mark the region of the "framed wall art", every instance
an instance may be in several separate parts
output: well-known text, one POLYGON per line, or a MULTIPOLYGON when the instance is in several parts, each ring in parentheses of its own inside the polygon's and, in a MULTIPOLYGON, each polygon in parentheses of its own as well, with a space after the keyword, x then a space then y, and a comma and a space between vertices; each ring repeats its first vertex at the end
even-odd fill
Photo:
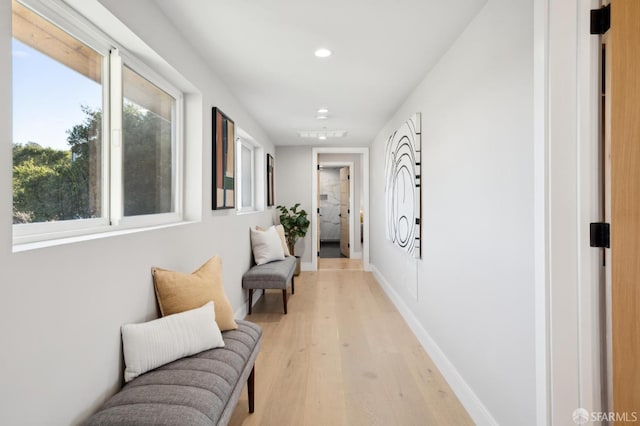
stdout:
POLYGON ((274 198, 274 157, 267 153, 267 206, 274 206, 275 202, 274 198))
POLYGON ((214 210, 235 208, 235 125, 233 120, 215 106, 212 110, 213 134, 213 156, 212 209, 214 210))

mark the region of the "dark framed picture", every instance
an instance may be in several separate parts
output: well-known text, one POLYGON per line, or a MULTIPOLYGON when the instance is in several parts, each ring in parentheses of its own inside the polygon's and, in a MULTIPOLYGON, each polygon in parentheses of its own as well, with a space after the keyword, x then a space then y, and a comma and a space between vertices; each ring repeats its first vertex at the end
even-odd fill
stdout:
POLYGON ((267 206, 274 206, 275 202, 274 197, 274 158, 269 154, 267 154, 267 206))
POLYGON ((212 110, 213 140, 213 156, 212 209, 214 210, 235 208, 235 125, 233 120, 215 106, 212 110))

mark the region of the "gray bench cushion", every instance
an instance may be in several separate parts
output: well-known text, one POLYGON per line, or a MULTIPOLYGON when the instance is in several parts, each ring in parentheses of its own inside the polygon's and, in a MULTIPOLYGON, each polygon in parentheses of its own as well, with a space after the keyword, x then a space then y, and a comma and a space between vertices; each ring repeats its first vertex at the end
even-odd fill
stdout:
POLYGON ((282 260, 254 266, 243 275, 242 284, 243 288, 248 289, 286 289, 289 280, 292 276, 296 266, 296 258, 292 256, 282 260))
POLYGON ((122 390, 107 401, 96 414, 87 421, 85 425, 211 425, 226 424, 234 408, 240 393, 255 361, 261 340, 262 330, 258 325, 245 321, 238 320, 238 329, 223 332, 225 347, 212 349, 172 362, 140 376, 124 386, 122 390))

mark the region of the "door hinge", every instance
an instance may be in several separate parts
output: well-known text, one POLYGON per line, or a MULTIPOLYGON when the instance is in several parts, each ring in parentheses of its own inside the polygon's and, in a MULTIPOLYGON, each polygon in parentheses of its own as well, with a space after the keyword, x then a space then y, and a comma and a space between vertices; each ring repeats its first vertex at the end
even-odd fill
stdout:
POLYGON ((320 166, 318 163, 317 168, 318 172, 320 170, 320 166))
POLYGON ((590 223, 590 246, 598 248, 610 248, 610 224, 602 222, 596 222, 594 223, 590 223))
POLYGON ((605 34, 609 29, 611 25, 611 6, 610 4, 597 9, 591 10, 590 21, 590 34, 596 35, 605 34))
POLYGON ((347 213, 350 214, 350 209, 348 209, 347 213))
POLYGON ((348 248, 350 248, 350 243, 347 244, 348 248))
POLYGON ((348 174, 347 179, 350 180, 350 175, 349 176, 348 174))
POLYGON ((317 213, 320 214, 320 208, 317 208, 317 213))

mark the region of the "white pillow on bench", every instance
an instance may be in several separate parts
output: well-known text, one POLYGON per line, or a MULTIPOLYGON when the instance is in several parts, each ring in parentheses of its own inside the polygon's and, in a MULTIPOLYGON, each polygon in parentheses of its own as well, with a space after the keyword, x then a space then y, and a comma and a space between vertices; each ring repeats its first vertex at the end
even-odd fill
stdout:
POLYGON ((250 228, 251 243, 255 262, 258 266, 272 261, 281 260, 285 258, 283 249, 280 237, 274 226, 270 226, 266 231, 261 231, 250 228))
POLYGON ((223 347, 224 343, 220 329, 214 319, 214 304, 212 301, 199 308, 168 316, 145 323, 122 325, 123 348, 126 368, 124 374, 125 382, 129 382, 136 377, 146 372, 178 359, 217 347, 223 347))

